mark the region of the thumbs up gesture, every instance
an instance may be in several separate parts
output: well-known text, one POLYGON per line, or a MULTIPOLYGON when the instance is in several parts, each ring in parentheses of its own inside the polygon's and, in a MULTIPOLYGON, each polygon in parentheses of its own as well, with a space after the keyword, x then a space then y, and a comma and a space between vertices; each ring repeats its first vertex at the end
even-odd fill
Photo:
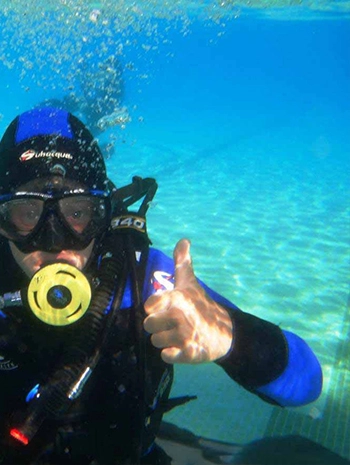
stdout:
POLYGON ((145 303, 145 309, 147 316, 144 323, 145 330, 151 334, 151 342, 157 348, 161 349, 161 356, 164 361, 171 364, 176 363, 187 363, 192 364, 217 360, 227 354, 231 346, 232 340, 232 323, 227 311, 211 299, 199 284, 194 274, 190 252, 190 242, 186 239, 182 239, 177 244, 174 251, 175 273, 175 286, 173 290, 163 292, 149 297, 145 303))

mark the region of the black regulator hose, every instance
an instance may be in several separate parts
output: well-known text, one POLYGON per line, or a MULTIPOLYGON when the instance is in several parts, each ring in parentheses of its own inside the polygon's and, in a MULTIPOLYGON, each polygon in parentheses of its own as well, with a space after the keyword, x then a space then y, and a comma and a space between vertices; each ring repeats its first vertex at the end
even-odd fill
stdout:
POLYGON ((46 418, 54 418, 66 412, 73 400, 77 398, 98 362, 104 345, 109 337, 103 337, 105 328, 112 315, 111 307, 114 306, 114 311, 119 308, 125 287, 127 276, 127 263, 123 236, 111 233, 106 238, 102 252, 99 276, 100 282, 96 290, 88 311, 82 320, 77 323, 77 330, 74 339, 70 344, 59 367, 49 378, 46 384, 41 387, 37 395, 30 401, 26 418, 22 425, 12 429, 11 435, 25 444, 31 440, 46 418))
MULTIPOLYGON (((127 235, 125 238, 126 243, 127 257, 132 278, 133 311, 131 321, 131 329, 134 333, 136 337, 136 353, 138 382, 139 388, 138 409, 137 428, 135 428, 134 446, 132 451, 133 455, 131 458, 133 464, 138 465, 140 462, 143 450, 143 439, 147 406, 146 391, 146 334, 143 325, 145 314, 142 298, 142 290, 143 276, 140 275, 139 270, 145 268, 141 266, 137 266, 135 255, 135 244, 131 235, 127 235)), ((147 253, 141 254, 141 260, 147 260, 147 253)))
POLYGON ((123 238, 118 234, 110 233, 108 237, 101 253, 101 263, 99 273, 99 278, 100 282, 96 290, 88 311, 86 315, 76 327, 77 328, 76 335, 73 342, 64 358, 64 364, 82 366, 84 365, 97 347, 101 349, 106 341, 106 331, 103 329, 106 327, 117 307, 119 308, 123 294, 127 278, 126 259, 126 253, 123 238))

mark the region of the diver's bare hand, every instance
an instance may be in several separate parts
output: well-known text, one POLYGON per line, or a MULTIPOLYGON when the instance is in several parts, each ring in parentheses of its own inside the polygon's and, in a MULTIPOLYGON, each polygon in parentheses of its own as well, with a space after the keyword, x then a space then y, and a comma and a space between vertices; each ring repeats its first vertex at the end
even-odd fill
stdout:
POLYGON ((168 363, 188 363, 192 364, 217 360, 227 354, 231 346, 232 340, 232 323, 227 311, 211 299, 197 281, 193 271, 190 250, 190 242, 186 239, 182 239, 177 244, 174 251, 175 271, 175 289, 148 297, 145 306, 145 310, 148 315, 143 323, 146 331, 152 334, 151 341, 154 346, 162 350, 161 355, 163 360, 168 363))

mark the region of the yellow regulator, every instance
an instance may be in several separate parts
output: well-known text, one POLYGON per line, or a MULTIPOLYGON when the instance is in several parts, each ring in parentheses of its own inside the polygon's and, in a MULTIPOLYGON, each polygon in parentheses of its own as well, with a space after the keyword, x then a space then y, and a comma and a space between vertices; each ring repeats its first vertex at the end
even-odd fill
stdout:
POLYGON ((42 321, 50 325, 57 326, 63 326, 72 324, 81 318, 86 312, 90 304, 91 298, 91 288, 89 282, 82 272, 73 266, 65 263, 54 263, 46 266, 37 271, 29 284, 27 297, 29 305, 34 314, 42 321))

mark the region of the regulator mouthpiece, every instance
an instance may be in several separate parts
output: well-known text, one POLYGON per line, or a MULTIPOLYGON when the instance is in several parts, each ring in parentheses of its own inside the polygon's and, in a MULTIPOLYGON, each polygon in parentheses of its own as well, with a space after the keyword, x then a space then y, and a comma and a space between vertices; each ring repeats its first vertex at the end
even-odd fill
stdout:
POLYGON ((65 263, 54 263, 41 268, 33 277, 29 285, 27 293, 27 300, 30 308, 37 318, 47 324, 55 326, 64 326, 72 324, 81 318, 86 312, 90 304, 91 298, 91 287, 88 280, 82 272, 73 266, 65 263))

